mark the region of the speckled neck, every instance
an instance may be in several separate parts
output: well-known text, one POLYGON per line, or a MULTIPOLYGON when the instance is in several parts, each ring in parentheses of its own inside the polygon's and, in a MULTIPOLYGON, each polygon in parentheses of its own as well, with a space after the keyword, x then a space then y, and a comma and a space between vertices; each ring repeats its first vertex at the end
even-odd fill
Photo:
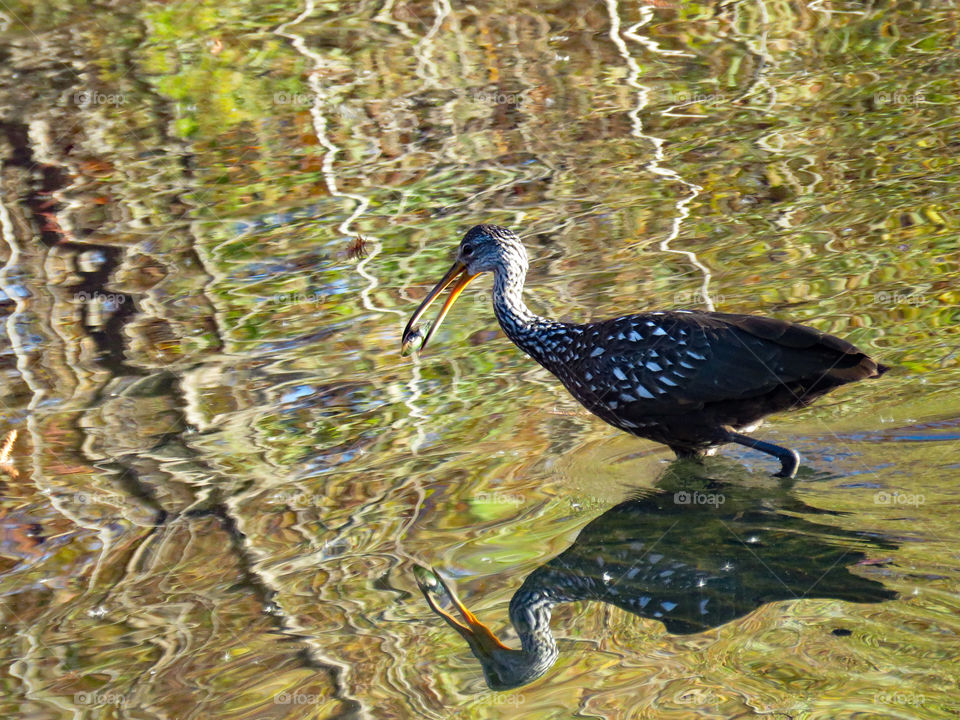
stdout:
POLYGON ((519 344, 520 340, 540 318, 527 308, 522 295, 527 269, 525 259, 522 266, 512 263, 502 266, 495 271, 494 276, 493 303, 496 316, 502 328, 509 338, 519 344))
POLYGON ((507 253, 507 260, 494 271, 493 303, 495 314, 501 327, 508 338, 526 353, 538 361, 542 353, 542 341, 545 335, 555 328, 560 328, 561 324, 533 313, 526 305, 523 299, 523 290, 528 267, 526 255, 522 247, 510 249, 507 253))
POLYGON ((520 639, 522 648, 519 652, 516 670, 521 677, 516 678, 525 683, 542 675, 556 662, 558 651, 555 639, 550 627, 553 606, 559 601, 548 592, 541 589, 532 590, 527 588, 521 588, 512 598, 509 609, 510 620, 520 639))

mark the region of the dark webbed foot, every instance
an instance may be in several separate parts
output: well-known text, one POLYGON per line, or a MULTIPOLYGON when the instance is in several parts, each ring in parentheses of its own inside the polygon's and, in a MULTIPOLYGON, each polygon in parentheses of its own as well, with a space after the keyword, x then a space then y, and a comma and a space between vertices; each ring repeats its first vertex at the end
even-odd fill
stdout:
POLYGON ((730 441, 760 451, 778 458, 781 463, 781 471, 775 474, 776 477, 793 478, 796 474, 800 460, 799 454, 794 450, 782 447, 763 441, 751 438, 745 435, 731 432, 729 435, 730 441))

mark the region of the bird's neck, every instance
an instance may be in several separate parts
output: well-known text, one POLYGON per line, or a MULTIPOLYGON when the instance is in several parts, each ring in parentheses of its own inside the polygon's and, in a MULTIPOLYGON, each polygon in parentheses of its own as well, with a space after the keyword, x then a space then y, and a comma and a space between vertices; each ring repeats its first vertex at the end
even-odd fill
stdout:
POLYGON ((516 631, 521 642, 521 650, 517 651, 522 662, 524 678, 522 682, 529 682, 545 673, 555 662, 558 656, 558 649, 550 627, 553 606, 562 600, 554 597, 545 589, 527 589, 522 587, 511 600, 509 610, 510 620, 516 631))
POLYGON ((534 333, 556 323, 539 316, 528 309, 523 299, 523 290, 526 274, 526 266, 509 266, 495 271, 493 298, 494 311, 500 325, 506 335, 525 352, 532 355, 531 341, 534 333))

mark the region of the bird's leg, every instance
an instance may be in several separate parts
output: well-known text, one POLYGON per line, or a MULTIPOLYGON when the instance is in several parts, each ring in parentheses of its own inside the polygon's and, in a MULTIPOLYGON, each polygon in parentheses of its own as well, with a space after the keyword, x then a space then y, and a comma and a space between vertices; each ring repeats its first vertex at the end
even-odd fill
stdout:
POLYGON ((729 437, 730 441, 768 454, 778 458, 782 466, 780 472, 775 474, 776 477, 793 478, 796 474, 800 459, 799 455, 796 451, 743 435, 738 433, 730 432, 729 437))
POLYGON ((684 459, 701 460, 703 456, 702 453, 688 447, 669 445, 670 448, 675 454, 678 459, 684 459))

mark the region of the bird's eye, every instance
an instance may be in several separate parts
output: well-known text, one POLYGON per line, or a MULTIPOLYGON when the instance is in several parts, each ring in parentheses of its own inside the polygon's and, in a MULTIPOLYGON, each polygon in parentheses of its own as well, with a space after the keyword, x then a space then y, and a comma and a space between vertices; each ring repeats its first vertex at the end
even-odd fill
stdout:
POLYGON ((462 248, 462 254, 467 257, 471 256, 473 253, 474 248, 470 245, 467 245, 462 248))

